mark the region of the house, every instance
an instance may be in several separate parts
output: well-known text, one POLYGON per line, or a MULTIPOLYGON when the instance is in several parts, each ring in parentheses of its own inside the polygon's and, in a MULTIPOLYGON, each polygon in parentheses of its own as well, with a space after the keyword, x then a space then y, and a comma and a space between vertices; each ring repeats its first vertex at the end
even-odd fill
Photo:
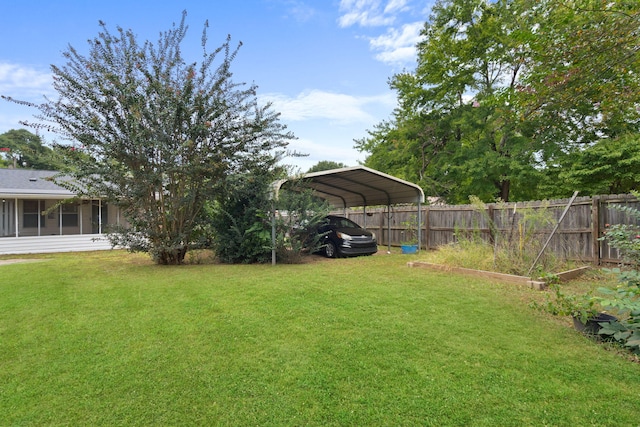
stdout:
POLYGON ((117 207, 104 203, 99 199, 78 199, 74 193, 54 183, 51 179, 58 172, 50 171, 19 169, 0 169, 0 254, 13 254, 97 250, 112 248, 103 233, 110 224, 119 224, 123 220, 117 207))

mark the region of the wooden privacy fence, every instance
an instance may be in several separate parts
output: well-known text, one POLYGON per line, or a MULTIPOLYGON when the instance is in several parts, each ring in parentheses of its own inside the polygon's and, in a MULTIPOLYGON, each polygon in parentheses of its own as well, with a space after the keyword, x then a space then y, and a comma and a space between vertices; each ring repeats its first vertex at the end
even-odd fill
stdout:
MULTIPOLYGON (((421 248, 434 249, 440 246, 455 242, 462 237, 479 238, 492 243, 498 239, 515 238, 534 223, 534 233, 542 239, 548 239, 571 199, 560 200, 501 203, 479 205, 430 205, 421 207, 421 248)), ((604 241, 600 240, 608 224, 631 223, 635 220, 623 212, 613 208, 613 205, 626 205, 640 209, 640 203, 632 194, 577 197, 572 203, 546 249, 565 259, 589 262, 598 265, 604 263, 616 263, 620 261, 618 252, 604 241)), ((370 230, 375 232, 381 245, 397 246, 408 239, 407 223, 417 226, 417 206, 390 206, 365 209, 352 209, 335 213, 346 216, 370 230)))

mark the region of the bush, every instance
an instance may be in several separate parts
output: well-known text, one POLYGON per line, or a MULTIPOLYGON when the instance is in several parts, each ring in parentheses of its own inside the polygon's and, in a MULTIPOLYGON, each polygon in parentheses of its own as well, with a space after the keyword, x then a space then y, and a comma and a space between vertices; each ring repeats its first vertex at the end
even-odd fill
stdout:
POLYGON ((296 263, 301 261, 303 252, 317 249, 320 241, 316 238, 308 238, 307 230, 316 226, 324 217, 329 210, 326 206, 313 197, 309 189, 301 182, 293 182, 288 186, 289 190, 282 190, 277 201, 272 200, 272 190, 271 185, 274 180, 273 173, 239 175, 226 178, 227 196, 210 206, 209 216, 213 235, 212 246, 219 260, 226 263, 266 263, 271 261, 273 244, 272 237, 272 228, 275 224, 276 237, 275 242, 276 255, 279 262, 296 263), (277 212, 274 219, 274 207, 277 212))
POLYGON ((212 245, 217 258, 223 263, 258 263, 269 262, 271 255, 271 230, 269 218, 269 208, 271 204, 269 197, 269 184, 272 180, 269 174, 252 173, 254 174, 239 175, 227 177, 225 184, 227 196, 210 205, 208 214, 210 218, 213 235, 212 245))

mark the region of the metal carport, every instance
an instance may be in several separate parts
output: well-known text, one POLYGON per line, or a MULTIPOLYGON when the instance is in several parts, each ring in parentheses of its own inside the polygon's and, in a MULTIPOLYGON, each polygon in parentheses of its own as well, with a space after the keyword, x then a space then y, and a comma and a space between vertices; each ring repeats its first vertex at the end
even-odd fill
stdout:
MULTIPOLYGON (((421 224, 420 211, 420 206, 425 200, 424 193, 420 186, 364 166, 356 166, 304 174, 295 178, 304 180, 317 196, 326 200, 334 207, 343 209, 362 206, 366 212, 366 206, 392 205, 403 203, 418 203, 418 224, 421 224)), ((278 180, 273 185, 273 195, 277 199, 279 191, 288 180, 278 180)), ((272 253, 272 263, 275 264, 275 243, 272 253)), ((421 227, 418 227, 418 242, 421 242, 421 227)), ((272 238, 275 242, 275 233, 274 229, 272 238)))

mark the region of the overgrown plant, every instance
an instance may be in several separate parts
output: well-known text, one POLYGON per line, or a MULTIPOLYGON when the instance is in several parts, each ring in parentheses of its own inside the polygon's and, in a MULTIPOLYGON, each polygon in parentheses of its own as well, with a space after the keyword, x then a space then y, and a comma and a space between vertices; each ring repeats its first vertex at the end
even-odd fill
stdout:
POLYGON ((551 293, 546 294, 544 303, 533 302, 532 307, 549 313, 553 315, 562 316, 570 316, 577 319, 584 324, 591 318, 597 315, 598 311, 597 299, 593 297, 590 293, 584 294, 568 294, 563 292, 557 280, 548 283, 549 289, 551 293))
POLYGON ((417 216, 413 214, 410 218, 400 224, 403 228, 402 233, 402 245, 418 245, 417 228, 419 225, 417 222, 417 216))
POLYGON ((270 259, 271 237, 269 215, 271 203, 269 197, 269 183, 274 179, 272 174, 266 174, 255 171, 251 173, 226 177, 223 183, 225 189, 224 196, 220 197, 208 208, 209 221, 211 225, 212 237, 212 247, 217 258, 224 263, 257 263, 266 262, 270 259))
MULTIPOLYGON (((471 196, 470 201, 473 208, 482 218, 491 235, 494 264, 494 268, 498 271, 514 274, 526 274, 538 254, 542 248, 546 237, 544 233, 538 231, 553 224, 553 216, 544 204, 541 208, 520 207, 514 206, 513 210, 506 208, 503 201, 499 203, 500 216, 496 221, 489 215, 487 205, 477 197, 471 196)), ((536 272, 552 271, 560 261, 550 252, 545 254, 540 258, 536 272)), ((469 235, 477 239, 480 234, 480 230, 473 230, 469 235)), ((465 234, 461 234, 460 239, 465 234)))

